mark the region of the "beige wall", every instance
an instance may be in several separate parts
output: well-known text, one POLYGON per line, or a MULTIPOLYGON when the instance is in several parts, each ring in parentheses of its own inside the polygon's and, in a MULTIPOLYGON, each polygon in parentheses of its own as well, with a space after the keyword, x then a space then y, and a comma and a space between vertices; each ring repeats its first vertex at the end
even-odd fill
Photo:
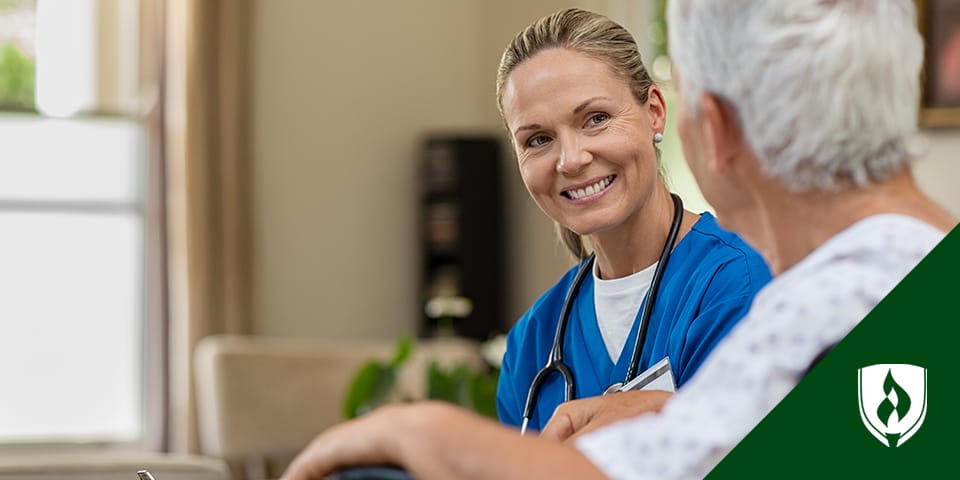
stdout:
POLYGON ((254 3, 252 40, 253 90, 254 279, 255 331, 263 334, 328 337, 386 337, 413 330, 416 307, 416 160, 418 137, 430 129, 471 129, 482 127, 478 108, 481 76, 477 65, 479 28, 475 21, 478 2, 448 2, 441 0, 412 0, 398 2, 333 2, 305 0, 260 0, 254 3))
MULTIPOLYGON (((426 0, 341 2, 305 0, 255 0, 251 35, 253 184, 255 330, 258 334, 315 337, 387 337, 414 331, 418 316, 417 169, 419 138, 425 132, 439 130, 500 134, 500 122, 494 101, 494 74, 502 49, 517 30, 541 15, 573 4, 607 13, 637 33, 643 23, 641 7, 629 0, 531 0, 520 2, 501 0, 426 0)), ((552 226, 526 195, 505 142, 504 172, 507 202, 509 283, 508 314, 514 320, 570 263, 554 239, 552 226)), ((960 151, 960 135, 955 131, 928 131, 931 157, 919 165, 918 177, 926 189, 960 215, 960 192, 951 184, 960 174, 953 152, 960 151)))
MULTIPOLYGON (((418 317, 417 200, 417 169, 419 138, 426 132, 441 130, 499 134, 500 125, 493 99, 494 70, 502 47, 514 32, 534 17, 563 5, 554 1, 526 2, 515 8, 508 2, 421 0, 398 2, 318 2, 307 0, 260 0, 255 2, 251 35, 253 75, 254 295, 255 332, 270 335, 330 337, 383 337, 414 331, 418 317), (509 23, 493 13, 512 8, 509 23)), ((511 283, 512 305, 527 305, 563 268, 565 261, 559 249, 543 248, 542 241, 553 245, 551 226, 526 198, 510 157, 505 157, 511 237, 510 264, 520 277, 511 283)), ((511 316, 519 315, 522 307, 510 306, 511 316)))
POLYGON ((923 131, 922 135, 928 143, 927 147, 928 151, 926 156, 917 163, 915 171, 918 182, 922 189, 947 208, 954 215, 960 218, 960 189, 958 185, 960 178, 960 129, 932 129, 923 131))

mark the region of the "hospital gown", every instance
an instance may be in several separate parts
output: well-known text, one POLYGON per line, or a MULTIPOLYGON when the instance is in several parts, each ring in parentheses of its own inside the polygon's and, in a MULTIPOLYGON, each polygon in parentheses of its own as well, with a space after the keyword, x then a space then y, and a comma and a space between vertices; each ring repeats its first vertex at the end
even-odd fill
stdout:
POLYGON ((811 362, 821 351, 839 341, 944 237, 944 233, 911 217, 887 214, 864 219, 835 236, 773 281, 757 295, 753 308, 718 347, 687 386, 670 400, 659 415, 647 415, 624 421, 586 435, 576 441, 577 447, 611 479, 671 479, 702 478, 796 385, 811 362))

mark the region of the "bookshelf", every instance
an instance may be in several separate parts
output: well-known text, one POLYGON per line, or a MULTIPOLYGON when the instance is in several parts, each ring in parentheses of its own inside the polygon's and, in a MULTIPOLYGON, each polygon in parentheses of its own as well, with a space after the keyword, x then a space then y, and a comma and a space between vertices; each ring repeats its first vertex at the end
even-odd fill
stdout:
POLYGON ((454 334, 485 341, 492 332, 505 332, 504 309, 504 247, 503 193, 501 174, 501 147, 496 139, 481 137, 431 136, 424 141, 422 170, 421 223, 422 275, 421 280, 422 336, 433 336, 454 334))

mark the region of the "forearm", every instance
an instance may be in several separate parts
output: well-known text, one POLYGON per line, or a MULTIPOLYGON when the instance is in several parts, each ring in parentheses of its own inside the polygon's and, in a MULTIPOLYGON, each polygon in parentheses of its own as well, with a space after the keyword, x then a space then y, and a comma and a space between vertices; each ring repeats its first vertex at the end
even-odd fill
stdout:
POLYGON ((401 431, 409 433, 408 439, 393 436, 389 450, 397 456, 396 460, 420 480, 442 479, 514 479, 544 478, 599 479, 606 477, 574 447, 534 437, 521 437, 518 431, 504 428, 496 423, 445 404, 434 403, 415 409, 409 409, 402 419, 401 431))

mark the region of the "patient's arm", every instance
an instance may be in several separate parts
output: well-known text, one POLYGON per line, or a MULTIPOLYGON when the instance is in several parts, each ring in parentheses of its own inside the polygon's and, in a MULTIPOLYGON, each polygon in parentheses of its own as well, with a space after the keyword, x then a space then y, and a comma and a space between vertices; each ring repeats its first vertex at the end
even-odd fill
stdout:
POLYGON ((321 479, 340 468, 359 465, 396 465, 406 469, 418 479, 518 479, 541 478, 600 479, 605 477, 574 446, 533 437, 521 437, 518 432, 451 405, 437 402, 423 403, 384 407, 353 421, 341 424, 323 432, 295 459, 283 478, 291 480, 321 479))

